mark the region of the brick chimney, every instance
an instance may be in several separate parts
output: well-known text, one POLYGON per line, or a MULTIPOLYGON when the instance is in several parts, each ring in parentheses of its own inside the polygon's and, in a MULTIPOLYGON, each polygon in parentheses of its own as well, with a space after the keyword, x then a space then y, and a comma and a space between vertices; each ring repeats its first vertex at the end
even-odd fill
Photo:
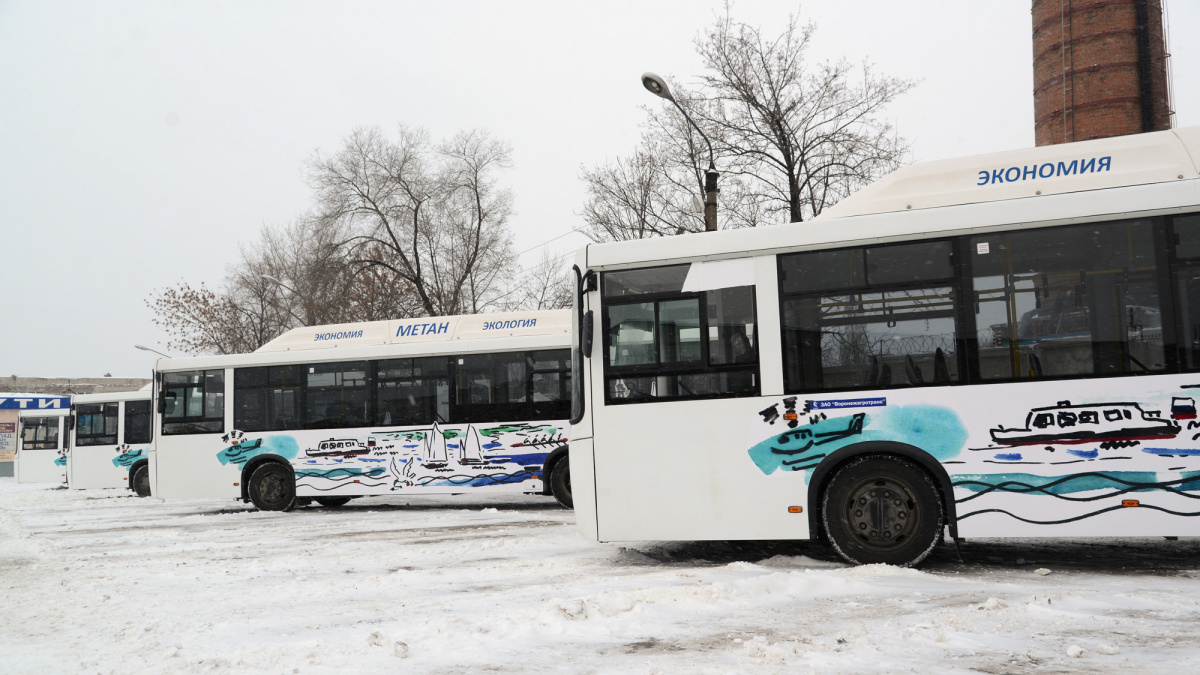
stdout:
POLYGON ((1037 146, 1170 129, 1172 120, 1170 106, 1162 0, 1032 0, 1035 129, 1037 146))

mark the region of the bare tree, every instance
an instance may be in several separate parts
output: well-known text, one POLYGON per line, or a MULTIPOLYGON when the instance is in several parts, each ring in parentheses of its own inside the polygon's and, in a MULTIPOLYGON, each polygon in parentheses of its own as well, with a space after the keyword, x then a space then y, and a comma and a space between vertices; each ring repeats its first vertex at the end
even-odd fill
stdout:
POLYGON ((554 255, 544 250, 539 262, 524 274, 518 286, 520 293, 514 309, 549 310, 569 308, 573 303, 572 286, 573 278, 566 260, 570 254, 554 255))
POLYGON ((194 287, 184 281, 176 285, 155 291, 146 302, 155 314, 154 323, 168 333, 167 348, 187 354, 209 353, 226 354, 253 351, 283 331, 286 323, 281 322, 278 310, 263 293, 255 297, 241 289, 217 293, 201 285, 194 287))
MULTIPOLYGON (((809 220, 858 188, 899 167, 909 148, 882 114, 887 104, 913 87, 913 82, 876 74, 865 64, 859 77, 846 61, 812 64, 806 58, 815 25, 800 26, 794 16, 778 37, 765 38, 759 29, 733 19, 728 9, 695 42, 706 69, 694 87, 671 84, 673 95, 713 141, 722 178, 720 202, 721 225, 724 229, 809 220)), ((708 165, 707 147, 672 104, 648 110, 641 144, 632 157, 582 171, 587 195, 583 213, 587 234, 595 240, 619 240, 703 230, 701 217, 689 205, 703 193, 704 170, 708 165)))
POLYGON ((322 221, 343 225, 351 234, 346 241, 354 269, 383 268, 415 293, 424 316, 486 311, 499 299, 514 264, 508 222, 511 213, 512 193, 497 185, 496 173, 509 166, 509 146, 478 130, 463 132, 435 147, 425 131, 401 127, 396 141, 390 140, 378 128, 360 129, 351 134, 340 151, 329 157, 317 155, 310 164, 310 179, 314 187, 322 221))

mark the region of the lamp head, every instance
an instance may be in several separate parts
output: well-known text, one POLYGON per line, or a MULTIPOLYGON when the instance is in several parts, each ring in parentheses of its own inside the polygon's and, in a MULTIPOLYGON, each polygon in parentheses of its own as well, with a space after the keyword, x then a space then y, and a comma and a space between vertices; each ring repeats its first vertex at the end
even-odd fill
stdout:
POLYGON ((665 80, 659 76, 651 72, 647 72, 642 75, 642 83, 645 88, 653 94, 667 100, 674 101, 673 97, 665 80))

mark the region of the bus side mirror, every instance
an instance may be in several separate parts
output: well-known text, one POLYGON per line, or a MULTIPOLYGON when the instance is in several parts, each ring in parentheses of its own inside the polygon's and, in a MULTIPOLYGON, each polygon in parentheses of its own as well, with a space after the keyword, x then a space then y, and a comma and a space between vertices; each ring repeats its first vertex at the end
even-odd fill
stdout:
POLYGON ((591 358, 594 329, 594 314, 592 310, 589 310, 584 313, 581 325, 581 343, 583 356, 587 358, 591 358))
POLYGON ((160 393, 158 404, 158 414, 164 414, 166 410, 166 407, 168 396, 173 402, 176 397, 174 392, 170 391, 164 391, 160 393))
POLYGON ((75 425, 75 417, 74 413, 73 413, 66 417, 66 429, 69 431, 73 430, 75 425))

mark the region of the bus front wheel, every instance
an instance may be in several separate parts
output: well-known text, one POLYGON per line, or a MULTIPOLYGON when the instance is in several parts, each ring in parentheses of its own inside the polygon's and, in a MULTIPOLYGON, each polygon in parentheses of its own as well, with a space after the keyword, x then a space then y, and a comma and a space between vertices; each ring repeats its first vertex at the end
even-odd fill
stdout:
POLYGON ((901 566, 913 566, 929 555, 938 542, 944 523, 944 511, 936 487, 928 474, 910 461, 892 455, 870 455, 851 461, 837 470, 825 488, 822 503, 822 517, 825 530, 833 547, 847 561, 857 564, 883 563, 901 566))
POLYGON ((248 483, 248 493, 251 501, 257 509, 268 511, 289 511, 296 507, 295 482, 295 474, 291 468, 275 462, 267 462, 255 468, 248 483))
POLYGON ((561 506, 569 509, 573 509, 573 501, 571 485, 569 462, 569 457, 563 457, 554 466, 551 472, 550 479, 550 489, 552 494, 561 506))
POLYGON ((148 466, 147 464, 142 464, 135 467, 131 480, 131 486, 133 490, 138 497, 147 497, 151 495, 148 466))

